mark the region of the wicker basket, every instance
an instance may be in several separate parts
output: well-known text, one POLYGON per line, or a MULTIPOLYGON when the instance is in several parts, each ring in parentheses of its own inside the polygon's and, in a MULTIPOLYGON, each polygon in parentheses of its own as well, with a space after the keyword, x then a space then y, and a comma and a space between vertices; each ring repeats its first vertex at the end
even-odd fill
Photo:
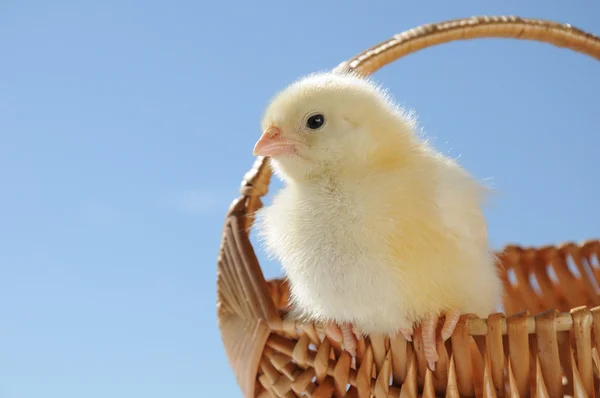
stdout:
MULTIPOLYGON (((241 197, 234 201, 227 215, 218 262, 218 318, 224 346, 240 387, 246 397, 357 397, 512 396, 560 397, 566 395, 592 398, 600 393, 600 301, 595 282, 600 283, 600 240, 579 244, 569 243, 556 247, 528 248, 508 246, 498 255, 505 288, 504 310, 509 316, 494 314, 485 319, 463 316, 450 340, 437 346, 440 358, 434 373, 427 368, 421 344, 407 342, 402 336, 392 339, 371 335, 360 341, 356 362, 336 343, 323 337, 320 325, 296 323, 283 319, 288 301, 288 286, 284 280, 265 281, 249 238, 252 214, 262 206, 261 199, 267 192, 271 172, 263 158, 259 158, 242 182, 241 197), (584 276, 592 273, 594 281, 584 276)), ((476 17, 423 26, 401 33, 341 64, 338 69, 352 69, 366 75, 399 58, 427 47, 456 40, 493 37, 533 40, 569 48, 600 60, 600 39, 568 25, 513 17, 476 17)))

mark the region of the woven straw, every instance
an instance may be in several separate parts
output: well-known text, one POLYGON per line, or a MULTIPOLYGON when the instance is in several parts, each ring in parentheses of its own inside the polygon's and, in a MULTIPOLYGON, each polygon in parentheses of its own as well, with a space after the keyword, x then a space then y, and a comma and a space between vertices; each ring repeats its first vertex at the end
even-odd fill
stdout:
MULTIPOLYGON (((217 294, 219 327, 228 358, 245 397, 391 397, 478 396, 593 397, 600 394, 600 297, 597 285, 600 281, 600 240, 536 248, 507 246, 499 254, 498 266, 502 273, 505 290, 504 309, 507 316, 494 314, 485 319, 463 315, 451 339, 438 345, 440 359, 433 373, 427 368, 421 343, 408 343, 401 335, 395 338, 371 335, 359 341, 358 354, 355 361, 335 342, 323 338, 321 325, 296 323, 283 319, 288 303, 288 284, 283 280, 265 281, 248 234, 253 221, 251 215, 262 206, 260 198, 267 193, 270 175, 265 159, 259 157, 242 182, 241 197, 234 201, 227 214, 218 262, 217 294)), ((420 27, 401 33, 339 65, 338 70, 351 69, 367 75, 403 56, 431 46, 458 40, 492 37, 512 38, 539 41, 570 49, 600 59, 600 39, 568 25, 513 17, 475 17, 420 27)))

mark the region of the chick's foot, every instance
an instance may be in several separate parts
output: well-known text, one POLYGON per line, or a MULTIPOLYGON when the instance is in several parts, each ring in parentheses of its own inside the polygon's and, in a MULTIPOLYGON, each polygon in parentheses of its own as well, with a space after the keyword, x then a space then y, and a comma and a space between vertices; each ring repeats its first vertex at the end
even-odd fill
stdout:
MULTIPOLYGON (((433 372, 435 369, 435 364, 439 358, 437 351, 437 328, 439 320, 438 316, 434 315, 431 315, 424 318, 420 324, 420 328, 425 358, 427 361, 429 367, 433 372)), ((453 333, 455 329, 461 314, 459 310, 450 310, 445 313, 445 320, 442 328, 440 332, 441 341, 447 341, 453 333)), ((408 341, 412 341, 414 332, 413 328, 404 328, 399 330, 408 341)))
POLYGON ((357 345, 358 341, 356 336, 354 332, 354 328, 352 324, 348 323, 344 323, 340 325, 334 322, 328 322, 324 324, 325 332, 328 336, 337 341, 342 343, 344 349, 350 353, 352 357, 356 357, 357 353, 357 345))

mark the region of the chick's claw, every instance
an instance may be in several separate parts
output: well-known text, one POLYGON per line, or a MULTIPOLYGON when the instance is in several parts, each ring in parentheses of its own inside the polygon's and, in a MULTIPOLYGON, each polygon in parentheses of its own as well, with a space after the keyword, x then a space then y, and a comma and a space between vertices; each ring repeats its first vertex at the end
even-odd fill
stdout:
POLYGON ((460 318, 461 312, 454 309, 447 312, 446 311, 444 324, 441 331, 441 336, 444 342, 449 339, 453 333, 460 318))
POLYGON ((407 341, 411 342, 413 338, 413 329, 411 328, 401 328, 400 331, 403 335, 407 341))
POLYGON ((357 345, 358 341, 353 329, 353 325, 349 323, 345 323, 339 326, 334 322, 328 322, 324 324, 325 329, 325 333, 334 340, 342 343, 345 350, 349 352, 352 357, 356 357, 357 353, 357 345))
POLYGON ((436 332, 438 321, 438 316, 428 316, 422 321, 421 328, 422 334, 423 346, 425 357, 428 363, 429 368, 433 371, 435 370, 435 364, 439 358, 437 353, 436 342, 436 332))
MULTIPOLYGON (((435 364, 439 358, 437 351, 437 328, 439 320, 438 316, 431 315, 424 318, 420 325, 421 336, 423 344, 424 355, 429 367, 433 371, 435 371, 435 364)), ((441 340, 444 341, 448 340, 453 333, 460 317, 460 312, 457 310, 450 310, 445 315, 445 320, 440 333, 441 340)), ((412 341, 413 329, 401 329, 401 332, 404 334, 408 341, 412 341)))

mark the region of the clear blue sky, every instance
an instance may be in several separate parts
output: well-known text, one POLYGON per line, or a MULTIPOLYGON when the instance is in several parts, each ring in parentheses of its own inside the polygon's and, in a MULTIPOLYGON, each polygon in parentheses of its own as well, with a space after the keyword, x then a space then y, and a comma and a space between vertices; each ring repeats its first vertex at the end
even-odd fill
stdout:
MULTIPOLYGON (((261 2, 141 1, 0 1, 0 350, 0 398, 240 397, 222 347, 215 314, 215 270, 224 214, 252 160, 252 147, 259 134, 259 118, 270 96, 300 75, 328 68, 395 33, 426 23, 481 14, 512 14, 558 20, 600 34, 600 4, 597 0, 481 1, 265 1, 261 2)), ((504 40, 481 40, 440 46, 411 56, 375 74, 403 104, 417 111, 421 125, 439 148, 457 157, 478 178, 490 178, 500 193, 488 211, 491 242, 496 248, 510 242, 538 245, 600 236, 598 171, 600 63, 590 58, 542 44, 504 40)), ((278 264, 264 262, 267 277, 279 275, 278 264)))

